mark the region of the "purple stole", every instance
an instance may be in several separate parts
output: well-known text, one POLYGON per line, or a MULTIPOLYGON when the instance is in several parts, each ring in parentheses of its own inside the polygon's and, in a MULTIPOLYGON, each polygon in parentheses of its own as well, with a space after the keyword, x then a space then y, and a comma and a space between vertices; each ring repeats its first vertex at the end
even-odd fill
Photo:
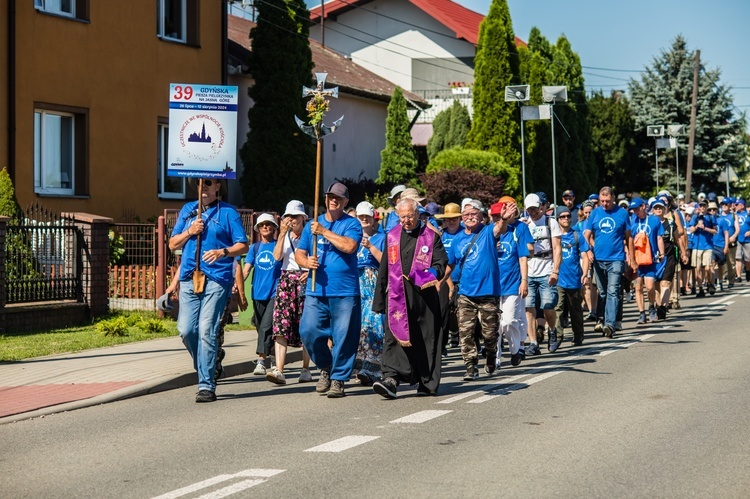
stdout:
MULTIPOLYGON (((400 240, 402 227, 399 223, 387 233, 388 271, 388 292, 387 303, 388 325, 393 335, 400 344, 405 347, 411 346, 406 301, 404 278, 402 267, 400 247, 400 240)), ((431 266, 435 232, 428 229, 424 224, 418 230, 420 231, 415 248, 409 277, 418 288, 430 282, 437 282, 433 275, 427 271, 431 266)))

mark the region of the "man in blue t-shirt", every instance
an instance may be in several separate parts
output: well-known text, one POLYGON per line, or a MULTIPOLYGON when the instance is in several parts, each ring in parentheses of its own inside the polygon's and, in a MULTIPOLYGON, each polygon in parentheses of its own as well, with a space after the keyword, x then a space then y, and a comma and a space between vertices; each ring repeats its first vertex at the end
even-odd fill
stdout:
POLYGON ((714 294, 715 288, 713 281, 713 237, 717 232, 716 223, 714 217, 707 212, 708 202, 704 199, 699 202, 699 206, 688 227, 688 232, 694 235, 691 263, 695 270, 695 274, 696 284, 699 288, 696 298, 700 298, 705 297, 704 284, 711 294, 714 294))
POLYGON ((194 367, 198 373, 198 393, 195 400, 199 403, 216 401, 216 366, 218 350, 218 335, 220 323, 234 279, 233 269, 234 257, 247 253, 248 248, 247 239, 239 214, 232 205, 218 200, 222 184, 216 179, 204 179, 198 183, 202 187, 199 201, 186 203, 180 211, 169 241, 170 251, 182 249, 182 256, 180 268, 180 285, 178 327, 182 340, 193 360, 194 367), (195 292, 193 276, 197 269, 205 275, 203 292, 195 292), (196 253, 200 238, 200 254, 196 253))
MULTIPOLYGON (((584 275, 582 268, 589 269, 589 246, 582 234, 572 228, 571 213, 567 207, 561 206, 556 209, 557 219, 561 232, 561 239, 562 255, 557 286, 558 294, 558 303, 555 309, 559 319, 567 309, 573 334, 573 346, 579 346, 583 344, 584 334, 583 313, 582 306, 583 299, 582 286, 588 285, 591 277, 588 272, 584 275)), ((559 333, 557 337, 558 345, 562 344, 564 337, 564 329, 559 320, 559 333)))
MULTIPOLYGON (((625 245, 629 243, 628 247, 632 246, 631 235, 628 222, 628 211, 614 203, 614 195, 611 187, 605 186, 600 189, 598 196, 600 206, 593 210, 584 233, 587 242, 592 249, 594 260, 593 266, 597 277, 599 293, 599 300, 597 306, 597 314, 598 322, 595 330, 602 332, 605 336, 611 338, 614 334, 618 311, 621 305, 622 299, 620 286, 626 265, 625 245)), ((630 256, 630 265, 633 271, 638 269, 631 251, 630 256)))
POLYGON ((448 274, 459 264, 462 269, 461 281, 458 291, 458 323, 463 359, 467 370, 463 378, 467 382, 478 378, 478 350, 473 335, 476 323, 480 323, 487 357, 485 372, 491 376, 497 368, 499 325, 498 298, 500 294, 498 268, 495 256, 495 246, 500 235, 506 231, 511 207, 506 205, 497 223, 485 226, 482 222, 481 203, 472 199, 463 208, 462 217, 466 229, 454 238, 449 257, 448 274))
POLYGON ((308 280, 304 308, 300 324, 300 336, 307 351, 320 370, 316 391, 331 398, 344 397, 344 384, 351 376, 359 342, 361 322, 361 308, 357 252, 362 238, 362 227, 357 219, 343 213, 349 200, 349 192, 344 184, 337 182, 330 185, 326 192, 326 204, 327 212, 305 226, 295 256, 296 262, 301 266, 315 271, 315 278, 311 275, 308 280), (313 251, 313 237, 317 242, 317 256, 313 251), (331 349, 328 345, 329 339, 333 344, 331 349))

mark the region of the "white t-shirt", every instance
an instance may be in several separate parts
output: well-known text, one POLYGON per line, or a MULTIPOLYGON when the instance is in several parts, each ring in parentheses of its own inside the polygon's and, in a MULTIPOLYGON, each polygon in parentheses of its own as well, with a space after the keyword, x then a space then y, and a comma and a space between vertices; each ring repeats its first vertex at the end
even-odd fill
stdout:
POLYGON ((534 257, 528 260, 528 273, 529 277, 549 276, 553 270, 553 257, 552 252, 551 237, 561 238, 561 231, 559 225, 555 219, 550 218, 549 223, 549 230, 547 226, 547 215, 544 215, 535 221, 530 218, 527 219, 528 227, 534 239, 534 257), (539 255, 545 255, 540 257, 539 255))
POLYGON ((294 253, 299 245, 299 238, 293 238, 291 232, 287 232, 284 237, 283 241, 282 264, 281 271, 292 271, 303 270, 297 263, 294 256, 294 253))

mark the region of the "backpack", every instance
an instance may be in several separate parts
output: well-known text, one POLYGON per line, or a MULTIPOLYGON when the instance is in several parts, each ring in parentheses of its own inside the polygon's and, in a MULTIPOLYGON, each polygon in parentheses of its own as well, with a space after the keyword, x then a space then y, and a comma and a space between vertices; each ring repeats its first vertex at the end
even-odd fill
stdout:
POLYGON ((642 266, 651 265, 653 262, 650 242, 648 236, 645 231, 642 231, 637 233, 634 239, 635 258, 638 266, 642 266))

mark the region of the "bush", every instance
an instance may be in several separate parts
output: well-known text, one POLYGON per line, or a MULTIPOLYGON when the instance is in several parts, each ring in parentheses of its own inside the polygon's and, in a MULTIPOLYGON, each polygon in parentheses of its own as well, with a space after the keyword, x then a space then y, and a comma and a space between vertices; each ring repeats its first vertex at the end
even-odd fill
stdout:
POLYGON ((101 332, 106 336, 127 336, 129 327, 127 320, 123 317, 117 317, 109 319, 103 320, 96 324, 96 329, 101 332))
MULTIPOLYGON (((518 168, 509 166, 499 154, 492 152, 458 148, 451 148, 439 152, 429 164, 426 171, 427 175, 447 170, 460 169, 475 171, 484 174, 502 178, 505 193, 515 197, 520 194, 520 173, 518 168)), ((432 191, 428 187, 428 192, 432 191)))
POLYGON ((509 193, 504 190, 504 181, 501 177, 464 168, 455 168, 427 173, 422 176, 422 182, 429 196, 441 205, 452 202, 459 203, 463 198, 467 197, 480 200, 487 207, 496 202, 502 196, 509 193))
POLYGON ((162 333, 166 331, 166 327, 162 319, 154 318, 145 318, 137 323, 137 327, 143 331, 147 333, 153 334, 162 333))

